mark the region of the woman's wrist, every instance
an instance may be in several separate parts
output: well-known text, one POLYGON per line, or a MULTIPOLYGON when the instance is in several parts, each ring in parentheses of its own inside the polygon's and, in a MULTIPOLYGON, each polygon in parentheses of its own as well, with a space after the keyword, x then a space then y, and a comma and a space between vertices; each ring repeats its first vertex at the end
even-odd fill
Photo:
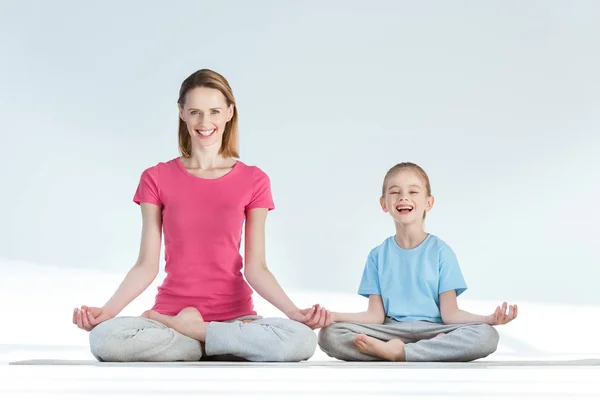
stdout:
POLYGON ((300 310, 297 306, 293 305, 289 307, 283 310, 282 310, 286 316, 286 317, 291 318, 291 316, 297 315, 300 311, 300 310))

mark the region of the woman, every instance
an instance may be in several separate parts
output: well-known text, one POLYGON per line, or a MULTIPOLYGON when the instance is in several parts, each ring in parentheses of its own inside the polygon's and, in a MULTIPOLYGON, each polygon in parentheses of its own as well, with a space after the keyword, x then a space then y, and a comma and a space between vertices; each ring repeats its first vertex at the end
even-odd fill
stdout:
POLYGON ((179 96, 179 146, 181 157, 150 167, 143 172, 133 200, 141 206, 143 223, 139 258, 109 301, 101 308, 83 306, 74 310, 73 321, 79 328, 90 331, 90 346, 93 354, 99 361, 197 361, 201 359, 242 359, 252 361, 301 361, 312 357, 316 347, 316 336, 311 327, 318 325, 326 313, 317 305, 301 311, 287 296, 267 267, 265 260, 265 223, 267 212, 274 208, 268 176, 256 166, 249 166, 238 160, 238 114, 233 93, 226 79, 216 72, 204 69, 194 73, 183 82, 179 96), (154 307, 139 317, 116 317, 125 307, 145 290, 158 274, 162 231, 164 236, 167 277, 159 288, 154 307), (284 313, 289 319, 259 317, 254 310, 250 286, 260 295, 284 313), (239 251, 244 220, 245 224, 245 264, 242 276, 243 261, 239 251))

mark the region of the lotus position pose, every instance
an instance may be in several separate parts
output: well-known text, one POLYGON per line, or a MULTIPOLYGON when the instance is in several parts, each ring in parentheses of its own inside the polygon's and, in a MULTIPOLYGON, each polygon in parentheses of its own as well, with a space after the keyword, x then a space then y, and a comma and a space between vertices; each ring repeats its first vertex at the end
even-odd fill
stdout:
POLYGON ((300 310, 288 297, 267 267, 265 253, 265 224, 267 212, 274 208, 269 177, 259 167, 247 165, 238 159, 238 113, 231 87, 224 77, 212 70, 199 70, 187 78, 181 86, 178 99, 179 119, 178 141, 181 157, 157 164, 144 170, 133 199, 140 206, 143 221, 139 258, 112 297, 101 307, 82 306, 74 310, 73 321, 79 328, 89 331, 91 352, 99 361, 192 361, 218 359, 261 361, 299 361, 309 359, 316 349, 317 339, 312 327, 324 320, 325 311, 316 306, 300 310), (146 289, 157 276, 163 233, 167 276, 158 290, 153 308, 138 317, 116 317, 120 312, 146 289), (290 318, 261 318, 254 310, 251 287, 261 296, 290 318), (242 230, 244 223, 244 263, 240 253, 242 230))
POLYGON ((391 168, 385 176, 380 200, 381 208, 393 218, 396 232, 372 250, 368 256, 357 294, 369 298, 368 310, 360 313, 342 313, 326 311, 325 322, 320 323, 319 346, 329 356, 348 361, 469 361, 488 356, 496 350, 500 335, 491 325, 505 324, 517 317, 518 310, 516 305, 501 304, 491 315, 477 315, 461 310, 457 304, 457 298, 467 287, 454 252, 444 241, 424 231, 424 220, 434 203, 428 176, 422 168, 412 163, 401 163, 391 168))

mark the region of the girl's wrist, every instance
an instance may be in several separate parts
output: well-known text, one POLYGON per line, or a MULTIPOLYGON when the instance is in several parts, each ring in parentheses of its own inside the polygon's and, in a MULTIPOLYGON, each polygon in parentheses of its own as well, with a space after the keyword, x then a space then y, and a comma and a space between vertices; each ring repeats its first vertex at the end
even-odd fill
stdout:
POLYGON ((340 320, 338 313, 336 312, 331 311, 330 313, 331 319, 331 323, 338 322, 339 322, 339 318, 340 320))

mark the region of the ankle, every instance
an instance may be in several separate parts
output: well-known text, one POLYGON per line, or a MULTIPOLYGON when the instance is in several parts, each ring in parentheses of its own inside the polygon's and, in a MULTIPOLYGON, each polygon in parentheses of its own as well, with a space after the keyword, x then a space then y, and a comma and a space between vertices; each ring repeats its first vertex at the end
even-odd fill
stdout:
POLYGON ((406 361, 405 348, 405 347, 404 343, 400 342, 400 343, 395 344, 395 345, 392 351, 392 361, 401 362, 406 361))

